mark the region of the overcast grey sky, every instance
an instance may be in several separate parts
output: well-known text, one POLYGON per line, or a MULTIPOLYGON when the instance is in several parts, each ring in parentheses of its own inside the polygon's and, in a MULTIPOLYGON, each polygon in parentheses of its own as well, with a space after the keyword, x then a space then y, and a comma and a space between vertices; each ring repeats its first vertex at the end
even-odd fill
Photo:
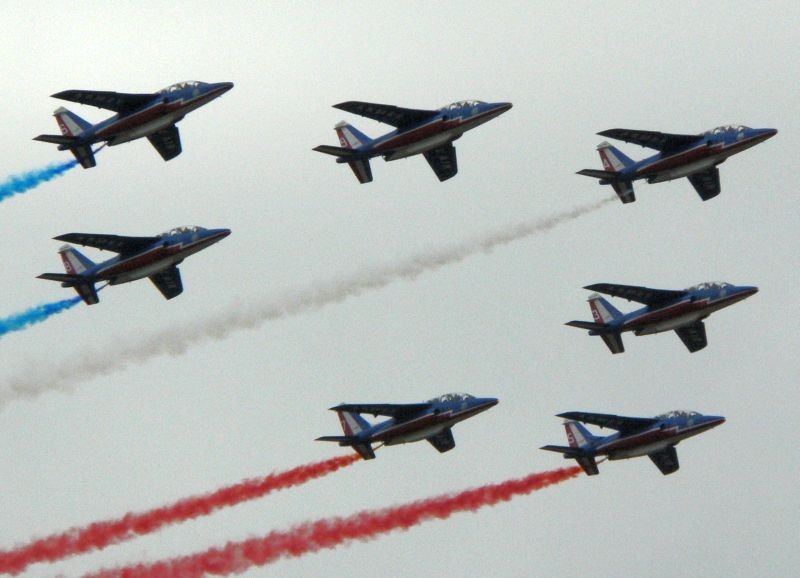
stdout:
MULTIPOLYGON (((451 390, 501 398, 499 406, 454 428, 457 449, 441 456, 425 443, 390 448, 332 476, 96 553, 30 569, 26 576, 74 575, 108 566, 186 554, 307 520, 381 507, 563 466, 561 458, 536 448, 565 440, 557 412, 582 410, 646 416, 680 408, 727 416, 726 425, 679 445, 681 470, 664 478, 646 458, 601 465, 601 472, 486 510, 251 570, 243 576, 460 575, 672 576, 692 571, 714 576, 795 575, 798 564, 798 314, 798 79, 800 12, 796 2, 626 3, 260 3, 29 3, 5 13, 0 68, 4 82, 3 167, 8 175, 70 158, 31 137, 56 131, 50 94, 70 88, 148 92, 181 80, 234 81, 235 89, 180 122, 184 154, 166 164, 144 139, 99 153, 97 169, 78 170, 0 205, 1 316, 72 294, 34 276, 61 268, 54 235, 76 231, 150 235, 183 224, 232 228, 233 235, 181 265, 185 292, 169 303, 146 281, 107 289, 96 307, 81 306, 0 342, 0 393, 26 375, 71 382, 75 390, 9 400, 0 411, 0 548, 77 525, 155 506, 252 477, 335 455, 340 449, 313 439, 340 429, 329 407, 343 401, 416 402, 451 390), (616 126, 684 133, 735 123, 780 129, 777 137, 721 165, 722 194, 703 204, 685 180, 656 185, 637 184, 637 203, 624 206, 615 202, 551 230, 321 308, 314 308, 196 343, 177 354, 149 356, 119 368, 114 356, 140 344, 199 331, 216 320, 242 317, 333 284, 359 279, 603 199, 612 193, 574 171, 599 167, 596 132, 616 126), (514 102, 514 109, 457 141, 460 174, 440 184, 421 157, 390 163, 373 161, 374 183, 360 186, 348 169, 310 148, 337 142, 332 126, 344 118, 372 137, 388 127, 329 108, 351 98, 427 109, 465 98, 514 102), (602 343, 562 323, 590 317, 583 284, 606 281, 679 289, 708 279, 758 285, 760 294, 707 320, 708 349, 690 355, 676 336, 626 337, 626 353, 612 357, 602 343), (73 378, 77 361, 106 358, 113 371, 90 378, 73 378)), ((77 104, 69 108, 94 123, 109 113, 77 104)), ((650 152, 622 144, 621 149, 637 160, 650 152)))

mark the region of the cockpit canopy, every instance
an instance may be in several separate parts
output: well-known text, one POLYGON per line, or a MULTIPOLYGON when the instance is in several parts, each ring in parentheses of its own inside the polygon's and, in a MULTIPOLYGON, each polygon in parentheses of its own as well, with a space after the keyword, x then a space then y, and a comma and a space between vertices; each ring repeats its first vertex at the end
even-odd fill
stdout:
POLYGON ((181 82, 178 82, 158 91, 159 94, 166 94, 185 89, 186 88, 197 87, 205 83, 197 81, 185 81, 181 82))
POLYGON ((678 417, 684 417, 688 418, 703 415, 698 412, 687 410, 674 410, 669 412, 668 412, 655 416, 655 419, 668 419, 678 417))
POLYGON ((449 402, 467 400, 475 399, 475 397, 469 394, 465 393, 448 393, 432 399, 428 400, 429 403, 434 403, 449 402))
POLYGON ((741 132, 749 128, 743 125, 723 125, 707 131, 703 134, 716 135, 728 132, 735 133, 741 132))
POLYGON ((729 283, 725 282, 704 282, 688 288, 687 287, 686 291, 694 291, 712 289, 721 289, 727 287, 733 287, 733 285, 729 283))
POLYGON ((440 111, 445 111, 464 108, 473 107, 481 104, 485 104, 485 102, 477 100, 465 100, 461 101, 457 101, 445 106, 438 109, 440 111))
POLYGON ((160 237, 166 237, 184 233, 189 233, 203 231, 207 229, 199 226, 180 226, 172 229, 161 234, 160 237))

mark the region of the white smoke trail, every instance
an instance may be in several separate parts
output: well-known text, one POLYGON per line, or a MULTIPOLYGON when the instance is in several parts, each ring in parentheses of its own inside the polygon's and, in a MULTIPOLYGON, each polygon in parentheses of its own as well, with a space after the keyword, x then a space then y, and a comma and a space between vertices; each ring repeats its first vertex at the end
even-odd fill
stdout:
POLYGON ((15 399, 36 397, 48 391, 56 390, 69 391, 79 382, 115 372, 135 363, 140 363, 160 355, 179 355, 194 345, 211 340, 222 340, 234 331, 258 327, 268 321, 313 310, 357 296, 367 291, 379 289, 400 280, 412 280, 421 274, 457 263, 473 255, 535 235, 546 232, 557 226, 598 210, 617 199, 612 197, 546 218, 522 222, 511 228, 448 247, 423 253, 392 265, 360 271, 346 278, 292 291, 281 296, 231 309, 223 313, 194 322, 193 326, 164 329, 140 336, 127 343, 114 341, 113 351, 83 353, 57 364, 51 364, 41 361, 19 373, 6 378, 0 386, 0 408, 15 399))

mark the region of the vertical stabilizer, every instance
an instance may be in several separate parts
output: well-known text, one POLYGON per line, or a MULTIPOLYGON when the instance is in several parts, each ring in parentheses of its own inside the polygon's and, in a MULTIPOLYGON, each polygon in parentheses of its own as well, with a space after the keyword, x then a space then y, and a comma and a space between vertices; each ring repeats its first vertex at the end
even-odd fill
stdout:
MULTIPOLYGON (((635 162, 611 144, 607 142, 602 142, 597 148, 605 171, 614 173, 618 173, 633 166, 635 162)), ((623 203, 635 202, 635 196, 633 186, 631 180, 608 179, 607 183, 611 184, 617 194, 623 203)))
POLYGON ((588 448, 597 437, 593 435, 580 423, 576 421, 566 421, 564 425, 568 441, 570 447, 575 448, 584 449, 588 448))
MULTIPOLYGON (((623 317, 623 314, 604 298, 596 293, 590 296, 588 300, 592 313, 595 322, 606 325, 623 317)), ((620 332, 599 332, 599 334, 611 352, 615 354, 624 352, 624 346, 620 332)))
POLYGON ((340 410, 337 411, 343 431, 348 436, 354 436, 370 427, 370 424, 359 414, 340 410))
POLYGON ((63 107, 60 107, 53 112, 62 135, 66 137, 77 137, 92 127, 91 123, 87 122, 76 114, 63 107))
POLYGON ((342 147, 350 149, 356 149, 371 141, 371 139, 351 125, 344 121, 337 123, 334 127, 342 147))
POLYGON ((59 249, 59 253, 61 257, 66 273, 72 275, 80 275, 96 264, 82 254, 76 249, 70 245, 66 244, 59 249))
POLYGON ((604 298, 600 295, 594 292, 588 299, 594 320, 598 323, 607 324, 617 319, 621 318, 623 314, 604 298))

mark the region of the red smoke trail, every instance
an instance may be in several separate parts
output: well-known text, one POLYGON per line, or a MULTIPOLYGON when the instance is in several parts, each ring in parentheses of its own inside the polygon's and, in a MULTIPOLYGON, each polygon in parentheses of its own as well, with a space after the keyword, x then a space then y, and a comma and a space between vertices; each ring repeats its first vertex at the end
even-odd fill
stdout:
POLYGON ((97 522, 83 528, 74 528, 62 533, 39 539, 10 550, 0 551, 0 573, 20 574, 29 564, 46 561, 51 562, 130 539, 137 536, 151 533, 167 525, 210 514, 218 509, 261 497, 275 490, 291 487, 334 472, 361 459, 358 454, 346 455, 272 474, 262 478, 247 480, 202 496, 191 497, 163 507, 141 513, 129 513, 119 519, 97 522))
POLYGON ((99 571, 84 578, 200 578, 206 574, 225 575, 242 572, 253 566, 262 566, 276 561, 282 557, 296 557, 325 548, 331 548, 350 540, 363 540, 397 529, 405 529, 434 518, 444 519, 457 512, 472 511, 553 485, 577 476, 582 472, 581 467, 570 467, 530 475, 523 478, 436 497, 386 509, 362 512, 346 518, 324 519, 303 524, 287 531, 274 531, 264 537, 229 543, 221 549, 215 548, 196 554, 153 563, 99 571))

